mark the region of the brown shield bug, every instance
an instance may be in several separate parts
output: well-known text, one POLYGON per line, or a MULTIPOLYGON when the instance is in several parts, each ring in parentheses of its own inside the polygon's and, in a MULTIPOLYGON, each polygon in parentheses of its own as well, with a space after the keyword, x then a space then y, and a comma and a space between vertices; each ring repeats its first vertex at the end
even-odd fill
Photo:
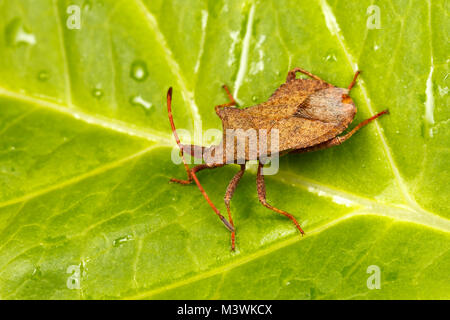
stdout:
POLYGON ((264 206, 290 219, 303 236, 304 232, 294 216, 267 203, 264 178, 262 170, 268 155, 284 155, 288 153, 303 153, 328 148, 342 143, 349 138, 359 129, 380 116, 389 113, 387 109, 363 121, 346 134, 339 136, 349 125, 353 120, 356 113, 356 108, 349 94, 354 85, 360 72, 356 72, 353 79, 348 88, 338 88, 307 71, 299 68, 295 68, 288 72, 286 82, 279 87, 266 102, 247 108, 236 108, 236 102, 225 85, 223 86, 229 96, 230 102, 215 107, 215 111, 222 121, 223 129, 223 138, 221 144, 208 147, 189 145, 182 145, 176 131, 171 110, 172 88, 168 89, 167 98, 168 114, 173 133, 181 154, 188 178, 187 180, 172 179, 169 181, 184 184, 195 182, 206 200, 220 219, 231 233, 231 249, 235 250, 235 229, 230 210, 230 201, 240 180, 244 173, 246 161, 258 160, 257 181, 257 190, 260 203, 264 206), (228 214, 228 220, 224 217, 211 201, 197 178, 196 173, 204 169, 220 167, 232 163, 240 164, 240 170, 232 179, 227 188, 224 199, 228 214), (201 157, 205 163, 190 168, 184 156, 184 151, 195 157, 201 157), (312 79, 296 79, 297 72, 307 75, 312 79), (273 137, 275 132, 277 136, 276 145, 267 141, 273 137), (254 132, 254 140, 247 132, 254 132), (264 143, 268 146, 261 147, 264 143))

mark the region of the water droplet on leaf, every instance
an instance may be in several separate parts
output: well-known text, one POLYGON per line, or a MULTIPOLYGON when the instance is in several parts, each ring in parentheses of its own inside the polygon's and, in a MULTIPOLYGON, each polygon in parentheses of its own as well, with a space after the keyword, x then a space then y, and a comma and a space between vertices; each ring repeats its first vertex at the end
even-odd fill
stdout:
POLYGON ((141 60, 137 60, 133 62, 131 66, 130 75, 134 80, 139 81, 143 81, 147 78, 148 74, 147 66, 145 62, 141 60))
POLYGON ((104 94, 102 90, 98 88, 94 88, 92 91, 92 96, 95 98, 100 99, 103 95, 104 94))
POLYGON ((40 266, 36 266, 33 270, 32 275, 31 273, 31 278, 34 279, 40 279, 42 275, 42 273, 40 269, 40 266))
POLYGON ((50 77, 48 72, 44 70, 38 73, 38 80, 44 82, 48 80, 49 78, 50 77))
POLYGON ((329 52, 325 58, 324 57, 325 61, 330 62, 336 62, 337 60, 337 58, 334 52, 330 52, 330 54, 329 52))
POLYGON ((92 5, 92 2, 90 0, 86 0, 86 2, 85 0, 82 6, 83 9, 87 11, 91 9, 92 5))
POLYGON ((33 33, 27 28, 23 24, 20 18, 14 18, 5 28, 5 35, 6 43, 11 46, 16 46, 22 44, 34 45, 36 43, 36 39, 33 33))
POLYGON ((152 107, 152 103, 149 102, 143 99, 142 96, 138 95, 130 98, 130 103, 135 106, 139 106, 144 108, 144 109, 148 110, 152 107))
POLYGON ((444 87, 438 86, 439 95, 442 97, 448 94, 449 90, 448 87, 444 87))
POLYGON ((125 243, 129 241, 132 241, 133 239, 131 235, 126 235, 128 236, 125 236, 118 238, 113 241, 113 245, 114 247, 118 247, 125 243))

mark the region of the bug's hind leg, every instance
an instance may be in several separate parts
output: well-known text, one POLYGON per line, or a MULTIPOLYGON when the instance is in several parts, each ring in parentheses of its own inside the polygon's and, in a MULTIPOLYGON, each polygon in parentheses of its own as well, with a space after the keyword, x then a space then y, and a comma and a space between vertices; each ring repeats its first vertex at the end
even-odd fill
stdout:
POLYGON ((310 147, 299 149, 294 149, 288 153, 304 153, 324 149, 341 144, 352 136, 353 134, 366 125, 381 116, 385 114, 389 114, 389 111, 386 109, 365 120, 360 123, 348 133, 344 135, 335 137, 322 143, 310 147))
POLYGON ((358 70, 355 73, 354 77, 352 81, 348 87, 349 92, 352 88, 353 88, 356 83, 356 80, 359 75, 362 72, 358 70))
POLYGON ((220 109, 226 107, 233 106, 237 105, 237 103, 234 98, 230 92, 230 91, 226 85, 221 86, 224 88, 230 100, 230 102, 223 104, 215 106, 215 110, 217 114, 219 110, 220 109))
MULTIPOLYGON (((234 225, 231 214, 230 205, 231 198, 232 198, 237 186, 245 171, 245 164, 241 164, 241 168, 239 172, 233 177, 228 186, 224 197, 224 201, 228 212, 229 220, 230 224, 234 227, 234 225)), ((234 230, 231 234, 231 250, 234 251, 235 249, 235 232, 234 230)))
POLYGON ((295 218, 290 214, 282 210, 276 208, 267 203, 266 198, 266 191, 265 186, 264 177, 262 174, 263 163, 262 165, 261 161, 258 165, 257 178, 257 185, 258 197, 261 204, 267 208, 285 216, 291 220, 295 225, 302 235, 304 235, 304 232, 295 218))
POLYGON ((312 78, 321 82, 328 83, 310 72, 300 68, 297 67, 289 71, 286 80, 287 83, 296 79, 296 73, 299 72, 304 74, 312 78))

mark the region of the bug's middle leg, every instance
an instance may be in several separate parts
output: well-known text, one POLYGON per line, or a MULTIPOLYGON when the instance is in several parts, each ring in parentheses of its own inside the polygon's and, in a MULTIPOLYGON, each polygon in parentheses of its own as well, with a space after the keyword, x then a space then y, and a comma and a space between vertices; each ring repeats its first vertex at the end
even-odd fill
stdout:
POLYGON ((274 207, 267 203, 266 198, 266 190, 265 186, 264 175, 262 175, 262 169, 264 165, 260 162, 258 165, 257 178, 257 185, 258 197, 261 204, 267 208, 285 216, 291 220, 295 225, 302 235, 304 235, 304 232, 295 218, 290 214, 284 211, 274 207))
POLYGON ((238 105, 237 104, 237 103, 232 95, 229 90, 226 84, 222 86, 224 88, 230 100, 230 102, 223 104, 215 106, 215 110, 217 114, 219 112, 217 111, 221 108, 232 106, 238 105))
MULTIPOLYGON (((228 212, 229 220, 230 224, 234 227, 234 225, 231 214, 230 206, 230 202, 233 195, 239 182, 243 175, 245 171, 245 164, 241 164, 241 168, 239 172, 233 177, 228 186, 224 197, 224 201, 228 212)), ((231 234, 231 248, 233 252, 235 249, 235 232, 234 230, 231 234)))

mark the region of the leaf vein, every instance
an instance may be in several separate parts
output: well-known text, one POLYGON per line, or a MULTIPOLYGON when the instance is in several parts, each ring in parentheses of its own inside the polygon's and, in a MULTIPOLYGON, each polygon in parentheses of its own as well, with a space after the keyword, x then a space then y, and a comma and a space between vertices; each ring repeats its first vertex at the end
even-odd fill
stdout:
POLYGON ((4 207, 25 201, 28 201, 32 199, 42 195, 77 183, 110 170, 116 168, 145 154, 156 148, 161 147, 160 145, 153 145, 136 153, 109 163, 95 169, 62 182, 58 184, 53 185, 43 189, 32 192, 23 196, 8 200, 0 203, 0 208, 4 207))
POLYGON ((146 139, 150 141, 157 142, 162 145, 166 145, 168 146, 173 144, 172 139, 169 135, 161 134, 160 132, 150 129, 137 127, 125 122, 96 115, 92 115, 83 111, 78 107, 68 108, 60 103, 49 100, 47 97, 36 97, 22 93, 19 93, 0 87, 0 97, 2 96, 7 98, 21 101, 26 103, 38 105, 40 107, 64 114, 81 121, 94 125, 105 128, 112 131, 123 133, 128 135, 146 139))
MULTIPOLYGON (((393 157, 392 154, 380 125, 377 121, 374 121, 375 128, 382 143, 385 154, 394 176, 400 187, 402 194, 409 206, 419 213, 419 214, 427 212, 419 206, 415 200, 410 194, 408 188, 401 175, 393 157)), ((345 44, 345 39, 340 29, 333 12, 326 0, 321 0, 320 2, 323 13, 327 21, 327 25, 329 28, 331 33, 335 34, 354 72, 358 70, 357 63, 345 44), (328 24, 332 24, 332 31, 328 25, 328 24)), ((359 83, 360 88, 369 111, 372 115, 374 113, 367 90, 362 79, 359 83)))
POLYGON ((181 93, 185 101, 188 105, 190 109, 192 116, 194 124, 194 128, 200 127, 201 119, 197 105, 196 105, 194 93, 188 89, 187 83, 182 74, 181 69, 178 63, 174 57, 165 37, 160 28, 155 16, 151 13, 149 9, 142 0, 135 0, 136 4, 144 15, 149 25, 154 32, 159 44, 165 53, 166 59, 176 78, 181 89, 181 93))

